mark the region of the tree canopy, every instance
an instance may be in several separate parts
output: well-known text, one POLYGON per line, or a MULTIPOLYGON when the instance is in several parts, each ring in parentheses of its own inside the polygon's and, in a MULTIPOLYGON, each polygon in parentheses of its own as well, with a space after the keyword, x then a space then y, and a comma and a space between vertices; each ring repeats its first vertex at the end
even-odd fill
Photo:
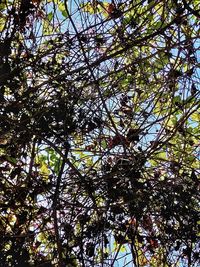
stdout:
POLYGON ((200 6, 198 0, 155 0, 112 1, 88 0, 0 0, 0 215, 0 266, 39 267, 51 267, 144 266, 200 266, 200 193, 200 163, 200 74, 198 57, 200 57, 199 20, 200 6))

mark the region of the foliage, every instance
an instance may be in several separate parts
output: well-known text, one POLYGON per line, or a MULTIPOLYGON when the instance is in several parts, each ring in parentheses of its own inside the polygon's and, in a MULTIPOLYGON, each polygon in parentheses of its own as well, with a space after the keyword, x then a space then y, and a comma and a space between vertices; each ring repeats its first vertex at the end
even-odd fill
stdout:
POLYGON ((199 3, 195 0, 186 1, 172 0, 165 1, 137 0, 128 2, 123 0, 110 1, 16 0, 1 0, 0 5, 0 170, 1 175, 0 208, 0 266, 65 266, 69 267, 82 266, 180 266, 199 266, 200 262, 199 251, 200 227, 199 134, 200 127, 199 72, 199 3))

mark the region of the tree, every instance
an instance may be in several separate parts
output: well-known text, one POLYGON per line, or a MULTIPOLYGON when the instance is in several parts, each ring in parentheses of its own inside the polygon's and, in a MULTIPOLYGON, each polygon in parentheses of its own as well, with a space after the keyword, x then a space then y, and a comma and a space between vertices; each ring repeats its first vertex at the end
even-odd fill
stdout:
POLYGON ((198 266, 200 262, 199 251, 200 226, 199 213, 200 204, 199 187, 199 123, 200 119, 199 82, 199 64, 197 60, 199 53, 198 27, 199 23, 199 8, 198 1, 143 1, 96 1, 30 0, 14 1, 1 0, 0 5, 0 108, 0 187, 0 225, 1 239, 0 266, 70 266, 114 266, 118 263, 122 266, 198 266))

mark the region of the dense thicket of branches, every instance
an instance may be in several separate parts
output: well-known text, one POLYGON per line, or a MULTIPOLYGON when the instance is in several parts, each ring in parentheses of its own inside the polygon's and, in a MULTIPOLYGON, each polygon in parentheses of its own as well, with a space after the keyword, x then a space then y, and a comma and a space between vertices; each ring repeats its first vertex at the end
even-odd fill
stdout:
POLYGON ((200 54, 198 34, 199 24, 199 4, 196 0, 185 1, 174 0, 150 1, 138 0, 132 1, 116 0, 112 2, 95 1, 31 0, 14 1, 0 0, 0 7, 0 185, 0 266, 46 266, 70 267, 77 266, 179 266, 200 266, 199 251, 200 228, 199 131, 200 112, 199 91, 199 64, 197 58, 200 54))

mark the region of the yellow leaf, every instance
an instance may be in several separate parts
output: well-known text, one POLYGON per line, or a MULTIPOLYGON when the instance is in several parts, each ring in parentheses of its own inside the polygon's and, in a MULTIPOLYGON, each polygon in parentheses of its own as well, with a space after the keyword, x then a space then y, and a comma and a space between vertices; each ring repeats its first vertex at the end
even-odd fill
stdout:
POLYGON ((191 119, 198 122, 200 121, 200 112, 197 111, 195 112, 191 115, 191 119))
POLYGON ((111 3, 106 2, 100 3, 97 2, 99 1, 95 1, 95 0, 91 2, 93 3, 89 3, 89 2, 80 6, 82 7, 83 11, 87 12, 91 14, 101 13, 106 16, 108 16, 108 11, 107 11, 110 4, 111 3))
POLYGON ((42 162, 40 169, 41 173, 47 175, 51 174, 50 173, 50 172, 46 164, 47 163, 42 162))
POLYGON ((3 31, 5 27, 5 23, 6 21, 5 17, 0 17, 0 31, 3 31))
POLYGON ((43 234, 42 232, 38 234, 36 240, 37 238, 37 241, 41 242, 41 243, 45 241, 46 241, 46 237, 44 233, 43 234))
POLYGON ((9 213, 8 218, 10 225, 14 226, 13 225, 16 223, 16 219, 17 220, 15 215, 11 214, 10 215, 9 213))
POLYGON ((89 2, 83 5, 82 6, 83 11, 90 13, 90 14, 94 14, 98 12, 97 4, 89 3, 89 2))
POLYGON ((36 159, 36 163, 39 164, 39 169, 41 174, 42 174, 44 178, 48 178, 49 174, 50 174, 50 170, 48 168, 47 164, 46 164, 44 159, 41 157, 37 157, 36 159))

